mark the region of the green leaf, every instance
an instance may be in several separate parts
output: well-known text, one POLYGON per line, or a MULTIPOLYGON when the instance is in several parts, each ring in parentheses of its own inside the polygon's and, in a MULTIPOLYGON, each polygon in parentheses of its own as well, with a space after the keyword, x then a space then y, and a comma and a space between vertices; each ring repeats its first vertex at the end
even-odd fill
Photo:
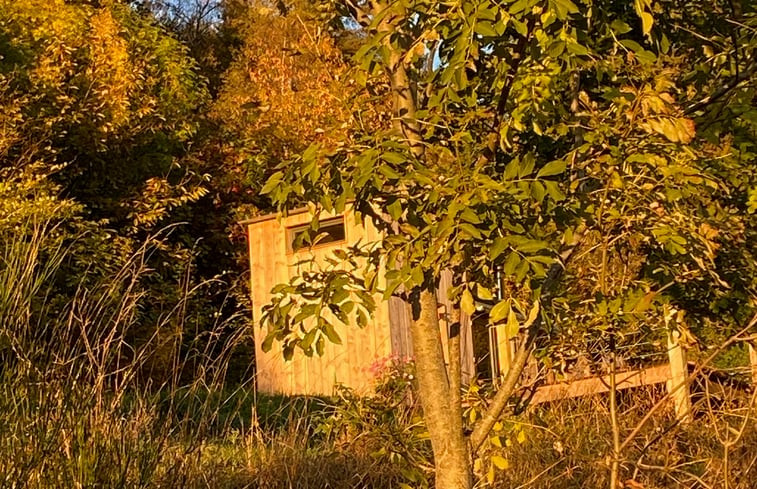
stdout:
POLYGON ((515 269, 515 277, 516 281, 521 282, 526 276, 528 272, 530 267, 528 261, 522 260, 515 269))
POLYGON ((470 237, 476 239, 480 239, 482 235, 480 231, 474 226, 468 223, 461 223, 459 226, 462 231, 470 237))
POLYGON ((394 152, 386 152, 381 155, 382 159, 383 159, 389 163, 394 164, 404 164, 407 160, 406 156, 400 153, 394 152))
POLYGON ((496 323, 500 321, 505 318, 508 314, 510 310, 510 299, 506 299, 499 302, 491 309, 489 315, 489 319, 490 323, 496 323))
POLYGON ((469 208, 465 208, 460 214, 460 218, 465 221, 472 224, 478 224, 482 222, 480 218, 473 210, 469 208))
POLYGON ((480 299, 485 300, 491 300, 493 297, 491 291, 487 288, 479 284, 476 284, 476 294, 480 299))
POLYGON ((610 27, 615 33, 620 35, 625 34, 631 31, 632 29, 628 24, 618 19, 614 19, 610 25, 610 27))
POLYGON ((271 351, 273 343, 275 339, 275 334, 272 332, 267 334, 262 344, 262 351, 267 352, 271 351))
POLYGON ((558 202, 565 199, 565 194, 561 191, 557 182, 553 181, 545 181, 544 184, 547 192, 552 200, 558 202))
POLYGON ((393 179, 398 179, 402 176, 401 175, 388 165, 381 165, 378 169, 380 173, 388 178, 393 179))
POLYGON ((628 49, 636 53, 644 52, 644 48, 638 43, 637 42, 630 39, 624 39, 619 41, 621 45, 622 45, 628 49))
POLYGON ((323 329, 324 333, 331 343, 339 345, 343 344, 340 337, 331 323, 326 323, 323 329))
POLYGON ((318 330, 316 329, 312 329, 306 334, 300 342, 299 345, 303 350, 307 351, 311 349, 311 347, 317 336, 318 330))
POLYGON ((537 202, 541 203, 543 200, 546 193, 544 185, 540 181, 536 181, 531 183, 531 195, 537 202))
POLYGON ((394 220, 398 220, 402 215, 403 211, 401 203, 399 199, 396 199, 386 207, 388 213, 394 220))
POLYGON ((512 237, 511 242, 512 246, 519 251, 526 253, 534 253, 543 249, 548 248, 548 244, 544 241, 539 240, 535 240, 520 236, 512 237))
POLYGON ((303 152, 302 157, 303 162, 310 162, 314 161, 319 149, 318 145, 311 145, 303 152))
POLYGON ((490 22, 482 21, 476 23, 474 30, 475 32, 483 36, 490 37, 497 37, 498 33, 490 22))
POLYGON ((543 177, 557 175, 563 173, 566 169, 566 162, 563 160, 555 160, 548 163, 538 171, 537 177, 543 177))
POLYGON ((547 49, 547 55, 553 58, 557 58, 565 51, 566 43, 562 41, 554 41, 547 49))
POLYGON ((567 50, 571 53, 580 56, 584 56, 589 54, 589 50, 584 46, 575 42, 569 42, 567 45, 567 50))
POLYGON ((518 178, 523 178, 529 176, 532 172, 534 168, 535 164, 535 156, 531 153, 527 153, 523 158, 518 173, 518 178))
POLYGON ((268 179, 266 183, 263 187, 260 192, 261 194, 266 195, 270 193, 273 189, 279 186, 282 180, 283 176, 283 172, 276 172, 268 179))
POLYGON ((513 275, 515 273, 516 267, 520 264, 521 260, 519 254, 515 252, 511 252, 505 262, 503 269, 504 272, 509 275, 513 275))
POLYGON ((502 237, 498 237, 494 239, 494 240, 489 250, 489 257, 492 261, 496 260, 508 246, 508 240, 502 237))

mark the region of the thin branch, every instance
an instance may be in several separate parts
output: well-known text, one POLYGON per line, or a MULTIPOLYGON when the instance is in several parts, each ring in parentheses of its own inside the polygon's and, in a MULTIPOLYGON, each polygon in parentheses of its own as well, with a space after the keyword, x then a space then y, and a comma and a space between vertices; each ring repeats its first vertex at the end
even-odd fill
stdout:
POLYGON ((507 74, 505 83, 501 91, 491 128, 491 132, 493 136, 488 149, 490 154, 486 156, 493 159, 496 154, 498 144, 496 143, 508 100, 520 65, 525 56, 525 52, 528 42, 531 38, 531 34, 534 26, 534 21, 532 18, 527 25, 527 34, 520 38, 513 52, 517 55, 507 74))
POLYGON ((717 355, 728 347, 742 340, 742 335, 757 325, 757 313, 752 319, 747 326, 738 332, 722 344, 709 356, 688 376, 684 382, 676 386, 654 405, 639 422, 625 439, 619 448, 621 452, 628 446, 652 417, 670 398, 672 394, 682 387, 691 383, 717 355))
POLYGON ((757 71, 757 62, 751 64, 749 67, 736 76, 733 77, 715 90, 708 96, 696 103, 688 107, 684 111, 684 115, 691 115, 705 108, 710 104, 715 102, 739 86, 743 82, 751 78, 757 71))
MULTIPOLYGON (((507 405, 509 399, 512 395, 533 348, 542 323, 542 316, 541 312, 527 326, 527 332, 522 338, 518 347, 518 352, 501 386, 481 420, 470 436, 471 455, 479 450, 507 405)), ((543 283, 541 296, 538 302, 546 304, 550 302, 554 291, 559 283, 567 263, 582 240, 583 231, 578 231, 575 236, 573 241, 560 255, 560 259, 551 266, 543 283)))

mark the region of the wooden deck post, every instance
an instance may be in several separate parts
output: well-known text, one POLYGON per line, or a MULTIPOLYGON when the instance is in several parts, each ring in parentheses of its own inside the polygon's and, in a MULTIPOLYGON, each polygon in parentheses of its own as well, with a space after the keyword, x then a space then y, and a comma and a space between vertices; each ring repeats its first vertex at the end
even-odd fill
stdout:
POLYGON ((691 418, 691 400, 687 383, 688 371, 686 353, 679 341, 680 337, 680 333, 674 330, 668 333, 668 352, 670 367, 670 378, 667 382, 667 389, 674 403, 674 407, 677 418, 682 422, 688 422, 691 418))
POLYGON ((751 371, 751 376, 753 385, 757 386, 757 349, 754 342, 749 342, 749 355, 751 371))
POLYGON ((507 325, 498 325, 489 327, 489 344, 491 357, 492 377, 495 385, 498 385, 499 381, 508 374, 512 361, 513 355, 511 338, 507 334, 507 325))

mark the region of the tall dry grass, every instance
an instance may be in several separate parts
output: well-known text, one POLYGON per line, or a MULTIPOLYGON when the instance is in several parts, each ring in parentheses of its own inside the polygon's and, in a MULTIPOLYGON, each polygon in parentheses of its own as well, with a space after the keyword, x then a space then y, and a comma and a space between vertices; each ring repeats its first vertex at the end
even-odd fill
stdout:
POLYGON ((3 242, 0 261, 0 483, 4 487, 176 487, 199 446, 197 442, 215 426, 221 402, 206 402, 190 414, 181 415, 176 407, 202 392, 215 389, 223 383, 227 361, 240 335, 207 335, 215 339, 181 349, 181 324, 176 323, 193 291, 187 289, 184 297, 156 322, 150 337, 135 345, 130 332, 140 325, 140 309, 148 299, 140 280, 148 272, 147 259, 157 242, 149 239, 116 274, 73 291, 62 305, 55 285, 73 237, 63 238, 57 224, 28 220, 3 242), (145 374, 145 366, 161 351, 174 372, 156 385, 145 374), (191 382, 181 386, 179 373, 185 372, 187 364, 193 367, 191 382), (217 354, 206 355, 209 347, 217 354))
POLYGON ((181 297, 147 329, 141 310, 151 299, 142 282, 149 271, 149 256, 160 243, 157 237, 148 240, 116 273, 101 280, 84 280, 61 302, 59 280, 70 246, 78 237, 64 235, 58 224, 28 220, 0 246, 0 488, 56 489, 61 488, 315 488, 392 487, 398 476, 392 467, 379 467, 380 462, 367 451, 342 450, 328 437, 314 433, 312 412, 323 418, 326 405, 320 401, 258 400, 250 385, 227 386, 224 379, 235 349, 250 336, 242 329, 230 332, 229 322, 219 322, 210 329, 188 339, 184 334, 192 320, 189 305, 194 294, 202 293, 202 286, 186 286, 181 297), (156 379, 153 373, 157 360, 168 374, 156 379), (152 332, 147 338, 133 334, 135 330, 152 332))
MULTIPOLYGON (((716 396, 701 382, 693 387, 696 394, 691 422, 683 423, 676 419, 672 406, 660 411, 620 455, 620 487, 633 489, 684 488, 711 489, 719 488, 750 489, 757 487, 757 416, 753 392, 721 386, 716 396)), ((509 469, 499 472, 491 487, 524 488, 610 488, 610 455, 612 451, 612 433, 609 402, 606 394, 572 399, 536 406, 513 423, 524 433, 519 440, 514 440, 500 452, 509 460, 509 469)), ((622 436, 626 436, 665 393, 665 386, 652 386, 619 392, 619 416, 622 436)))

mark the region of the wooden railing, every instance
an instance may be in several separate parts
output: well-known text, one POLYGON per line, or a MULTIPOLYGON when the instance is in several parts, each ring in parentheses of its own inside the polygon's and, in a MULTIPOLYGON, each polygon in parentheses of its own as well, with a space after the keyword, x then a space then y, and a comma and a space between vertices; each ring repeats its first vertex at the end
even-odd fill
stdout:
MULTIPOLYGON (((689 365, 687 361, 686 351, 679 341, 679 333, 675 331, 668 335, 667 346, 668 362, 641 369, 618 372, 615 379, 616 391, 636 387, 665 383, 674 407, 677 418, 682 421, 690 420, 692 407, 690 393, 689 365)), ((524 397, 530 405, 609 392, 611 388, 610 375, 599 375, 591 377, 552 383, 531 389, 525 389, 524 397)), ((498 343, 496 368, 500 375, 506 375, 512 353, 509 349, 512 343, 501 336, 498 342, 494 336, 493 341, 498 343)), ((757 351, 751 343, 749 347, 750 368, 753 386, 757 386, 757 351)))

